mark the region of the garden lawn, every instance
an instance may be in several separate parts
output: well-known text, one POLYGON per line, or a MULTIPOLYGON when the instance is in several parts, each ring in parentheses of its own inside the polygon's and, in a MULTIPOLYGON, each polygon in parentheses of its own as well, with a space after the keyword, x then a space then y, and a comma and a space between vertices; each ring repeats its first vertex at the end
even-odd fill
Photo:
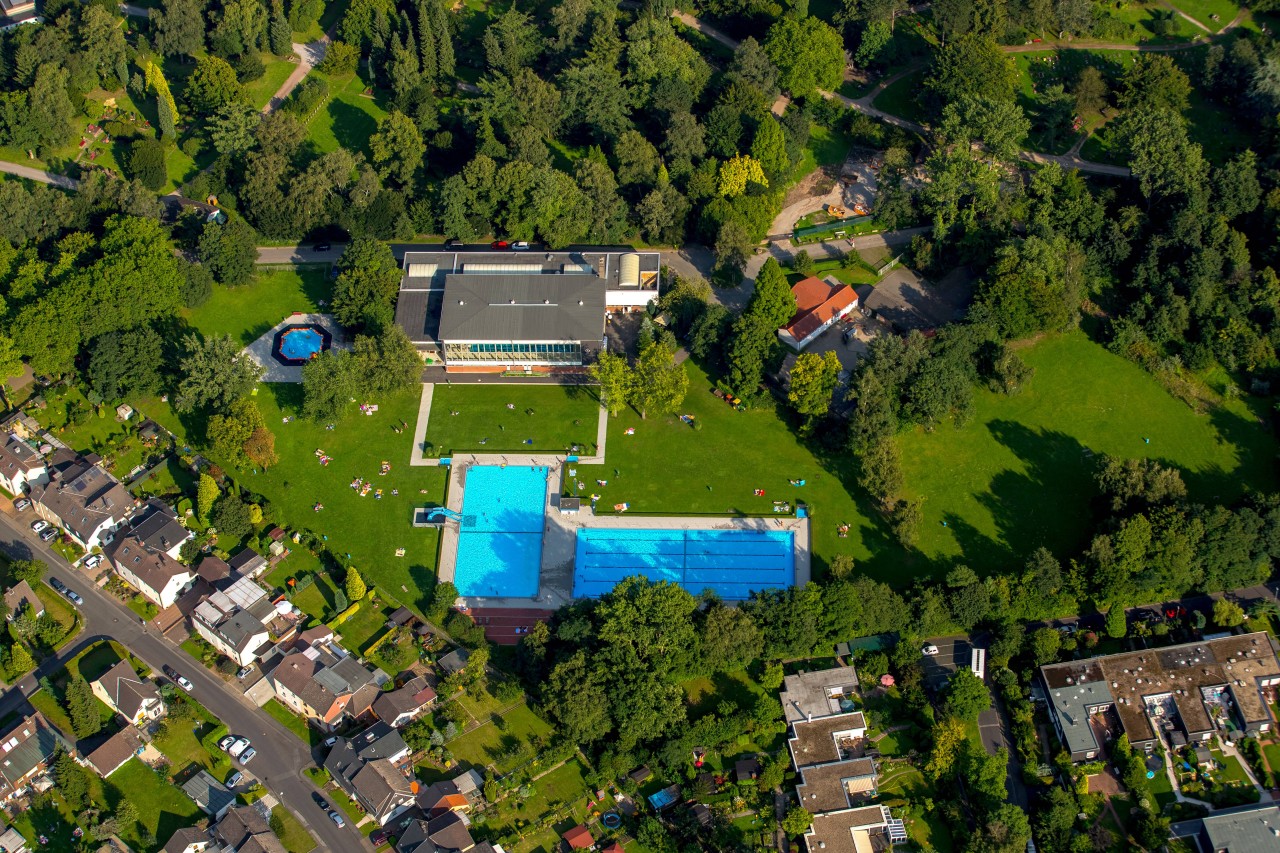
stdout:
POLYGON ((589 791, 584 764, 575 758, 532 783, 533 791, 531 796, 518 805, 518 796, 509 796, 487 811, 487 825, 499 836, 512 832, 522 836, 516 844, 504 847, 512 853, 530 853, 535 850, 556 850, 559 832, 587 818, 586 799, 589 791), (538 824, 544 816, 555 818, 552 828, 538 829, 538 824), (525 821, 526 826, 521 830, 515 826, 517 820, 525 821))
MULTIPOLYGON (((239 484, 266 497, 277 512, 279 524, 327 538, 327 545, 334 557, 346 565, 355 565, 368 585, 376 586, 387 603, 405 604, 422 612, 434 587, 438 530, 412 528, 413 508, 429 502, 442 503, 447 468, 415 467, 408 465, 420 394, 419 387, 377 399, 381 409, 372 416, 361 415, 355 408, 330 431, 323 424, 300 419, 301 385, 291 384, 259 385, 254 399, 275 435, 278 464, 265 471, 228 469, 239 484), (362 498, 349 484, 359 476, 385 491, 381 500, 372 492, 362 498), (334 461, 323 467, 314 454, 322 448, 334 461), (378 474, 383 460, 393 467, 387 476, 378 474), (396 434, 395 430, 403 420, 411 428, 396 434), (405 548, 405 557, 395 557, 397 548, 405 548), (325 507, 320 513, 312 508, 317 502, 325 507)), ((182 429, 175 416, 168 414, 175 430, 182 429)))
POLYGON ((922 70, 907 75, 890 84, 876 96, 873 102, 874 107, 896 116, 915 122, 922 122, 927 113, 917 100, 918 94, 923 91, 923 82, 927 73, 922 70))
POLYGON ((374 98, 364 94, 366 84, 357 76, 346 78, 326 78, 321 73, 320 78, 327 79, 330 89, 330 97, 327 103, 318 109, 308 128, 307 139, 321 155, 342 148, 369 155, 369 139, 376 131, 377 122, 387 115, 387 111, 380 106, 374 98))
POLYGON ((973 421, 960 430, 942 424, 933 434, 917 429, 900 437, 907 493, 922 500, 923 519, 917 548, 935 563, 964 562, 981 572, 1017 564, 1042 544, 1062 558, 1080 550, 1093 528, 1089 502, 1097 494, 1093 479, 1101 454, 1155 459, 1180 468, 1192 499, 1229 503, 1247 488, 1269 491, 1275 488, 1274 441, 1256 424, 1256 415, 1243 400, 1231 401, 1203 416, 1171 396, 1143 370, 1076 332, 1047 338, 1020 353, 1036 373, 1019 395, 1007 396, 976 390, 973 421))
POLYGON ((317 740, 318 732, 310 726, 298 715, 294 713, 276 699, 272 697, 261 707, 271 716, 287 728, 307 745, 314 745, 313 741, 317 740))
POLYGON ((271 811, 271 827, 276 833, 283 847, 290 853, 308 853, 317 846, 314 839, 288 809, 277 804, 271 811))
POLYGON ((274 57, 268 54, 263 54, 265 65, 265 72, 263 76, 255 81, 245 84, 244 89, 251 103, 259 109, 264 108, 297 67, 297 63, 284 59, 274 57))
POLYGON ((1229 0, 1175 0, 1171 4, 1181 11, 1198 21, 1211 32, 1219 32, 1225 26, 1233 20, 1239 11, 1239 6, 1229 0), (1213 15, 1217 15, 1218 20, 1213 20, 1213 15))
POLYGON ((63 639, 76 626, 77 620, 76 611, 66 598, 58 594, 41 581, 34 588, 47 613, 61 625, 64 631, 63 639))
POLYGON ((232 768, 230 758, 222 752, 212 753, 202 744, 202 738, 221 726, 225 729, 207 710, 190 699, 187 703, 196 709, 197 718, 185 720, 171 720, 153 740, 153 745, 169 758, 175 773, 179 774, 192 764, 209 771, 217 778, 224 779, 232 768))
POLYGON ((426 440, 429 455, 445 456, 462 451, 492 453, 513 452, 541 452, 564 453, 573 445, 578 445, 583 455, 592 453, 596 441, 599 410, 597 389, 578 386, 544 385, 453 385, 435 386, 426 440))
POLYGON ((695 720, 708 714, 716 712, 722 702, 728 701, 744 709, 749 709, 754 703, 757 697, 765 693, 752 679, 746 669, 728 673, 718 672, 711 676, 694 678, 680 684, 686 695, 687 712, 690 719, 695 720))
POLYGON ((215 284, 211 299, 198 309, 183 309, 183 316, 206 337, 228 335, 241 344, 247 345, 295 312, 312 313, 320 310, 318 303, 331 297, 332 286, 323 266, 288 268, 258 268, 255 280, 247 285, 231 288, 215 284))
POLYGON ((1273 780, 1280 780, 1280 743, 1270 743, 1262 746, 1262 750, 1272 775, 1273 780))
POLYGON ((508 773, 533 757, 533 753, 519 754, 510 752, 521 742, 548 735, 551 731, 551 726, 539 717, 522 702, 501 715, 501 726, 491 721, 449 742, 448 747, 456 758, 482 770, 491 766, 500 774, 508 773))
POLYGON ((1224 783, 1237 783, 1245 785, 1252 785, 1239 760, 1234 756, 1229 756, 1218 750, 1211 750, 1215 759, 1222 767, 1215 775, 1224 783))
POLYGON ((1176 797, 1167 773, 1162 769, 1157 771, 1154 777, 1146 782, 1156 804, 1157 812, 1162 811, 1166 805, 1176 802, 1176 797))
POLYGON ((342 636, 342 645, 349 650, 365 655, 366 648, 385 628, 386 619, 392 609, 381 602, 367 598, 360 602, 360 607, 351 617, 334 629, 342 636))
POLYGON ((166 783, 164 779, 135 757, 110 776, 106 783, 108 788, 107 801, 114 806, 123 796, 127 796, 137 808, 139 822, 120 834, 125 841, 142 849, 155 850, 154 846, 141 844, 137 832, 138 825, 145 826, 156 839, 163 841, 171 837, 177 829, 195 824, 203 815, 195 804, 179 787, 166 783))
POLYGON ((688 360, 689 392, 679 412, 693 415, 703 428, 696 430, 674 416, 652 416, 644 421, 631 409, 610 420, 605 466, 579 466, 579 478, 586 486, 582 495, 601 494, 597 512, 606 513, 617 503, 630 502, 630 514, 772 515, 772 500, 807 501, 813 518, 812 541, 819 572, 836 553, 851 553, 864 569, 882 579, 906 584, 897 550, 886 531, 875 525, 849 489, 855 488, 852 461, 843 450, 823 459, 801 441, 770 404, 756 410, 738 412, 710 393, 714 385, 697 365, 688 360), (837 539, 837 525, 847 522, 856 530, 848 539, 837 539), (789 485, 788 479, 807 480, 802 489, 789 485), (880 561, 869 562, 873 548, 884 555, 880 561), (765 489, 765 497, 752 496, 756 488, 765 489), (596 486, 596 479, 607 480, 608 486, 596 486), (636 434, 627 437, 625 429, 633 427, 636 434))

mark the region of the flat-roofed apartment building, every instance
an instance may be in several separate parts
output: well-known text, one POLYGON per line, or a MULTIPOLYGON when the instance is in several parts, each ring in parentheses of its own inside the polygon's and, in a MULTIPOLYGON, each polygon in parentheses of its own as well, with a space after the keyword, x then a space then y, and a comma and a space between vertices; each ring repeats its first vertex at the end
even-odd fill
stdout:
POLYGON ((395 318, 429 363, 441 363, 451 372, 553 371, 578 369, 591 363, 604 345, 606 320, 611 313, 642 309, 658 298, 661 259, 659 253, 622 251, 514 252, 450 251, 406 251, 395 318))
POLYGON ((1268 706, 1280 681, 1280 661, 1267 633, 1259 632, 1043 666, 1041 670, 1051 716, 1062 740, 1074 761, 1092 760, 1101 753, 1107 729, 1101 716, 1113 711, 1134 749, 1152 750, 1161 741, 1161 729, 1171 737, 1180 731, 1190 743, 1206 741, 1218 730, 1239 730, 1252 737, 1271 730, 1275 722, 1268 706))

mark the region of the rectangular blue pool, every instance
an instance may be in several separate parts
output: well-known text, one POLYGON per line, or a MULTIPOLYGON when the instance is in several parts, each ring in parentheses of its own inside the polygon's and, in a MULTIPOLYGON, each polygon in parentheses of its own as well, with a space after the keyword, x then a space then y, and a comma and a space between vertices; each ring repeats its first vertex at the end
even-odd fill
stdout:
POLYGON ((548 472, 546 466, 473 466, 466 472, 454 576, 454 582, 460 595, 472 597, 535 597, 538 593, 548 472))
POLYGON ((792 586, 794 582, 794 536, 791 531, 723 530, 602 529, 580 529, 577 535, 573 593, 575 597, 597 597, 611 590, 617 582, 629 576, 642 575, 654 581, 663 580, 678 584, 696 596, 709 587, 725 600, 745 600, 754 591, 792 586))

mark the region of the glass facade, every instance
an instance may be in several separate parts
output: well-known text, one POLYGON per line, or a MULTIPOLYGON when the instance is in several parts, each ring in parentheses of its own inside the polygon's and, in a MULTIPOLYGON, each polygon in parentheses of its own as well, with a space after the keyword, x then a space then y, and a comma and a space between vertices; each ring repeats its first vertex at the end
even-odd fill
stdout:
POLYGON ((443 345, 446 364, 472 363, 551 364, 571 365, 582 364, 583 352, 581 343, 533 343, 515 342, 493 343, 465 343, 447 342, 443 345))

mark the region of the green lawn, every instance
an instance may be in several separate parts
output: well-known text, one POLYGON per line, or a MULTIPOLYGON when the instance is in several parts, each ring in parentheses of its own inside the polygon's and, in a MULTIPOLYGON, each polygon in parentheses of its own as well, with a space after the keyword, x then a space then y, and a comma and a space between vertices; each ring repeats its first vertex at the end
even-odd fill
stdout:
POLYGON ((156 850, 158 845, 142 845, 136 833, 138 825, 145 826, 160 843, 167 841, 177 829, 197 823, 203 815, 195 804, 179 787, 171 785, 135 757, 109 777, 109 787, 118 790, 107 793, 107 800, 114 805, 123 796, 127 796, 137 808, 139 822, 120 834, 124 840, 145 850, 156 850))
POLYGON ((228 729, 210 713, 192 699, 186 703, 195 711, 195 719, 179 720, 171 718, 152 742, 155 747, 168 757, 175 772, 180 774, 191 765, 198 765, 222 781, 232 770, 231 760, 224 752, 207 750, 202 741, 214 733, 220 738, 228 729))
POLYGON ((1157 811, 1162 810, 1167 805, 1177 801, 1172 785, 1167 773, 1163 769, 1156 771, 1155 776, 1146 783, 1153 796, 1157 811))
POLYGON ((1243 401, 1232 401, 1202 417, 1171 396, 1142 369, 1088 340, 1081 332, 1047 338, 1020 354, 1036 372, 1022 393, 1010 397, 977 390, 973 422, 958 431, 946 425, 931 434, 918 429, 901 437, 902 457, 909 492, 923 499, 924 520, 918 546, 924 556, 935 561, 957 560, 986 569, 1015 564, 1041 544, 1063 557, 1079 550, 1093 529, 1089 507, 1096 490, 1093 479, 1098 454, 1156 459, 1179 467, 1193 499, 1231 502, 1246 488, 1274 489, 1274 442, 1254 421, 1256 416, 1243 401))
POLYGON ((1238 783, 1251 786, 1251 783, 1240 762, 1235 756, 1229 756, 1218 750, 1212 750, 1212 754, 1221 767, 1214 775, 1224 783, 1238 783))
POLYGON ((1280 743, 1269 743, 1261 747, 1272 775, 1273 779, 1280 780, 1280 743))
POLYGON ((430 455, 443 456, 462 451, 494 453, 509 452, 541 452, 564 453, 573 445, 578 445, 583 455, 593 452, 596 439, 599 408, 595 389, 576 386, 437 385, 434 391, 429 427, 426 439, 430 455))
POLYGON ((30 696, 28 700, 34 709, 41 713, 56 727, 69 736, 73 736, 73 730, 70 719, 58 697, 43 689, 39 689, 30 696))
POLYGON ((888 86, 874 99, 873 104, 876 108, 911 121, 922 122, 926 116, 926 112, 916 98, 922 91, 923 82, 927 72, 922 70, 904 76, 888 86))
POLYGON ((520 838, 514 845, 502 845, 511 853, 530 853, 535 850, 550 851, 557 849, 558 833, 587 818, 586 798, 590 789, 586 780, 587 768, 575 758, 531 784, 532 794, 524 800, 511 795, 486 811, 486 826, 499 836, 515 832, 520 838), (551 826, 542 826, 544 818, 551 826))
POLYGON ((277 805, 271 811, 271 827, 276 833, 285 849, 290 853, 307 853, 316 847, 316 841, 291 812, 283 806, 277 805))
POLYGON ((522 702, 501 715, 501 723, 488 722, 476 729, 449 742, 448 747, 457 759, 482 770, 491 766, 500 774, 507 773, 526 762, 533 757, 531 752, 517 753, 516 748, 522 743, 551 733, 551 727, 522 702))
POLYGON ((245 91, 251 103, 259 109, 265 107, 271 98, 275 94, 297 67, 297 63, 274 57, 268 54, 263 54, 263 58, 266 64, 265 73, 261 78, 245 85, 245 91))
POLYGON ((369 154, 368 139, 376 130, 377 122, 387 114, 374 98, 364 94, 366 84, 358 77, 344 78, 327 78, 323 75, 318 75, 323 79, 327 79, 330 87, 330 98, 327 104, 319 109, 309 126, 307 138, 319 153, 327 153, 342 147, 351 151, 369 154))
POLYGON ((389 607, 382 602, 367 598, 360 603, 360 607, 354 615, 335 628, 341 637, 343 646, 351 651, 363 654, 366 648, 376 636, 384 630, 387 617, 393 608, 389 607))
POLYGON ((288 729, 306 744, 313 745, 318 739, 319 732, 312 727, 301 717, 293 712, 276 699, 272 697, 262 706, 265 711, 288 729))
POLYGON ((317 302, 331 298, 332 285, 323 267, 259 269, 255 281, 249 284, 233 288, 216 285, 210 300, 198 309, 184 309, 183 314, 192 325, 207 337, 229 335, 238 342, 247 345, 294 312, 310 313, 320 310, 317 302))
POLYGON ((37 596, 44 606, 45 611, 60 624, 65 632, 63 638, 75 628, 78 618, 76 611, 67 599, 57 593, 45 583, 41 582, 36 584, 34 588, 37 596))
POLYGON ((1180 10, 1198 21, 1212 32, 1217 32, 1233 20, 1239 11, 1239 6, 1229 0, 1175 0, 1172 4, 1180 10), (1213 20, 1214 15, 1218 16, 1218 20, 1213 20))

